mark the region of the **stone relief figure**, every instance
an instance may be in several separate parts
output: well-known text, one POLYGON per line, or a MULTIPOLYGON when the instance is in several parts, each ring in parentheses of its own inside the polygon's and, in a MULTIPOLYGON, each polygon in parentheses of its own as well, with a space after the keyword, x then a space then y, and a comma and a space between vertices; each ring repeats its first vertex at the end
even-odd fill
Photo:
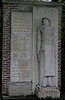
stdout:
POLYGON ((55 53, 54 48, 54 34, 53 29, 52 29, 50 20, 47 18, 46 17, 42 18, 42 19, 40 27, 37 28, 36 35, 36 51, 38 66, 38 84, 39 84, 45 87, 50 86, 50 87, 55 86, 55 56, 54 51, 55 53))

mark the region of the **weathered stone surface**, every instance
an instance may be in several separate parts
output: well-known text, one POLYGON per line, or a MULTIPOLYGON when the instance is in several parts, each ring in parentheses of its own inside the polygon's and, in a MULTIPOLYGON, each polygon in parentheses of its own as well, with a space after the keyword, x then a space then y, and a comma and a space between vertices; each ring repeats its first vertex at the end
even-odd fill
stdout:
POLYGON ((41 97, 45 98, 47 97, 56 98, 60 98, 60 90, 59 92, 58 88, 54 87, 44 87, 37 85, 35 89, 35 93, 39 98, 43 98, 41 97))
POLYGON ((32 82, 10 82, 9 85, 9 96, 21 96, 32 95, 32 82))
POLYGON ((23 13, 19 12, 12 12, 12 17, 11 15, 12 19, 11 17, 12 20, 11 25, 11 75, 10 79, 11 77, 11 82, 14 82, 19 81, 17 82, 26 81, 33 81, 31 80, 32 76, 31 74, 32 68, 31 62, 32 60, 32 55, 31 57, 32 53, 32 13, 28 12, 21 12, 23 13))

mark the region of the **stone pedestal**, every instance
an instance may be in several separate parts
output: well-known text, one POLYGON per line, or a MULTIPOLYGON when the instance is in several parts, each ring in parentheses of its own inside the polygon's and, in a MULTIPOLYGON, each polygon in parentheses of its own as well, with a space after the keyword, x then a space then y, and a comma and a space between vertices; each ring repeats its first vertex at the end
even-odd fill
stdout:
POLYGON ((58 88, 54 87, 44 87, 37 85, 35 90, 35 94, 40 98, 44 98, 48 97, 55 98, 60 98, 60 90, 59 92, 58 88))
POLYGON ((9 96, 21 96, 32 95, 32 82, 10 82, 9 85, 9 96))

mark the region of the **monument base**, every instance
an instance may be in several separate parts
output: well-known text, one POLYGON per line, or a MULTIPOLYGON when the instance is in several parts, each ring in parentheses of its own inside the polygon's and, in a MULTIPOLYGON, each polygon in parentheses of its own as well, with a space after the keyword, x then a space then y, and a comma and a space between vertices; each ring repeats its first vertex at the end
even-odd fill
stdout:
POLYGON ((54 98, 60 98, 60 92, 58 88, 54 87, 45 87, 38 85, 37 85, 35 89, 35 94, 40 98, 45 98, 49 97, 54 98))
POLYGON ((9 85, 9 96, 22 96, 31 95, 32 93, 32 82, 10 82, 9 85))

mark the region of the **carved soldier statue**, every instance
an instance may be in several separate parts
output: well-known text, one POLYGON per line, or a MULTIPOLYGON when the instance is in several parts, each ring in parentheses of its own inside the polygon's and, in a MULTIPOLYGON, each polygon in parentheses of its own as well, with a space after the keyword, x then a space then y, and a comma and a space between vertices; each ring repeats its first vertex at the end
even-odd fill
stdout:
POLYGON ((49 19, 45 17, 46 18, 42 18, 42 22, 40 26, 40 27, 37 28, 36 35, 36 50, 38 65, 38 84, 39 84, 45 87, 50 86, 50 87, 55 86, 55 56, 54 52, 55 54, 54 48, 54 44, 55 46, 54 41, 54 36, 53 29, 51 25, 51 23, 49 19))

